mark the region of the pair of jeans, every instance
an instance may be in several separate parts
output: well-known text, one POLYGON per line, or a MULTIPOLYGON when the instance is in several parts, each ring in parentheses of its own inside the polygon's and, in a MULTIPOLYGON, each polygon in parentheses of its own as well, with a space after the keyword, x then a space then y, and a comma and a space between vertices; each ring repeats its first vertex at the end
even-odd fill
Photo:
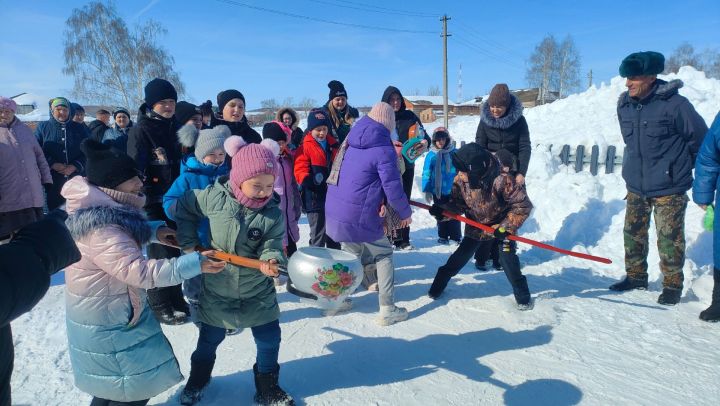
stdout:
MULTIPOLYGON (((259 326, 252 327, 251 329, 257 348, 256 362, 260 373, 267 373, 276 372, 278 367, 278 357, 281 338, 281 331, 278 319, 259 326)), ((223 342, 226 336, 226 328, 213 326, 205 323, 201 323, 199 336, 196 348, 191 357, 192 363, 209 363, 214 362, 218 346, 223 342)))

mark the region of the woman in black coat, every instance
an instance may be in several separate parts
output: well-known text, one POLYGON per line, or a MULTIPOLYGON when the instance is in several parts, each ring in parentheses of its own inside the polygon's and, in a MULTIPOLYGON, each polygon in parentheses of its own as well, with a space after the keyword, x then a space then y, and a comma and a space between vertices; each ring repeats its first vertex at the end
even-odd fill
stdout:
MULTIPOLYGON (((411 138, 418 137, 422 138, 426 148, 431 144, 431 139, 426 133, 422 125, 421 121, 413 111, 407 109, 405 103, 404 99, 399 89, 393 86, 388 86, 384 92, 382 97, 382 101, 389 104, 395 112, 396 130, 399 142, 403 143, 411 138)), ((402 176, 403 188, 406 195, 410 200, 415 174, 415 165, 404 158, 405 170, 402 176)), ((394 243, 395 247, 399 249, 412 249, 410 242, 410 228, 406 227, 398 230, 398 238, 394 243)))
POLYGON ((81 259, 80 253, 63 221, 67 216, 64 212, 56 210, 44 218, 21 229, 8 244, 0 245, 0 406, 11 405, 10 392, 10 380, 13 367, 14 351, 10 322, 35 306, 46 293, 50 284, 50 275, 81 259))
MULTIPOLYGON (((511 94, 506 84, 495 84, 486 102, 482 105, 480 119, 476 134, 476 143, 494 153, 504 149, 513 156, 513 166, 509 168, 511 173, 515 173, 515 179, 518 184, 524 185, 531 154, 531 147, 527 123, 523 115, 523 106, 519 99, 511 94)), ((499 246, 496 241, 489 252, 482 251, 482 247, 475 254, 475 267, 480 270, 485 270, 485 263, 489 256, 493 261, 493 268, 501 269, 497 253, 499 246)))

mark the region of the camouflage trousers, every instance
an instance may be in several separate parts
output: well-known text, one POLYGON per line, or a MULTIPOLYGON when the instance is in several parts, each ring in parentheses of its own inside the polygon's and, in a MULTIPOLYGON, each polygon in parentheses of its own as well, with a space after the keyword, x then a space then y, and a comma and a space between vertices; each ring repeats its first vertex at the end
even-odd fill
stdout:
POLYGON ((650 221, 650 216, 653 211, 657 232, 657 242, 660 260, 660 269, 664 276, 663 287, 674 288, 683 288, 683 275, 682 270, 685 258, 685 247, 684 220, 688 199, 686 193, 647 198, 628 192, 627 199, 624 232, 625 264, 627 275, 632 278, 647 278, 647 259, 649 243, 648 232, 650 221))

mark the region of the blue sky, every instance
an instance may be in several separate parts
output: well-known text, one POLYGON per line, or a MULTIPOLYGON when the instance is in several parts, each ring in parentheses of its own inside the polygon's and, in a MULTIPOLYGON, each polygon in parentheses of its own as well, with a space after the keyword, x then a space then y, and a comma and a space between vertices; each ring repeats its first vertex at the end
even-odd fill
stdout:
MULTIPOLYGON (((654 50, 669 54, 683 41, 688 41, 698 49, 711 48, 720 49, 720 0, 635 2, 631 1, 437 1, 421 0, 402 2, 347 0, 239 0, 235 1, 123 0, 115 3, 119 13, 130 25, 151 18, 162 23, 169 33, 160 40, 175 58, 175 66, 186 86, 189 100, 199 102, 214 98, 221 89, 235 88, 244 93, 250 108, 259 107, 260 100, 310 97, 323 103, 328 95, 327 81, 334 79, 344 82, 352 105, 370 105, 378 100, 386 86, 392 84, 409 94, 417 89, 424 95, 430 86, 442 86, 442 48, 440 16, 445 13, 450 17, 448 46, 449 96, 454 101, 457 97, 458 69, 462 63, 463 98, 486 94, 495 83, 506 82, 513 88, 526 87, 525 62, 536 44, 549 32, 560 39, 571 33, 582 56, 583 79, 591 68, 596 85, 617 75, 617 66, 624 56, 637 50, 654 50), (394 32, 323 23, 318 20, 413 31, 425 31, 429 33, 394 32), (305 19, 243 7, 242 3, 312 18, 305 19)), ((46 96, 69 94, 73 79, 63 75, 63 29, 72 9, 84 5, 86 1, 18 1, 0 0, 0 39, 0 96, 31 92, 46 96)))

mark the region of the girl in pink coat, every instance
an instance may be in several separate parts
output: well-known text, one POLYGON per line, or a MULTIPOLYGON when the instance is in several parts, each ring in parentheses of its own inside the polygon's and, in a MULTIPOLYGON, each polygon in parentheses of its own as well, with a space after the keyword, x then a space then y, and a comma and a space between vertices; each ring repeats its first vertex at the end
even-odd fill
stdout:
POLYGON ((89 138, 80 145, 86 157, 86 177, 75 176, 63 186, 62 193, 69 216, 66 223, 82 255, 81 260, 66 269, 66 307, 69 353, 77 388, 94 396, 92 405, 119 404, 144 405, 152 397, 168 389, 183 379, 171 347, 148 307, 145 290, 156 287, 176 285, 201 273, 218 273, 226 263, 209 261, 202 255, 194 253, 171 259, 146 259, 141 247, 150 241, 172 243, 174 233, 161 222, 148 222, 142 210, 145 200, 135 163, 128 155, 89 138))

